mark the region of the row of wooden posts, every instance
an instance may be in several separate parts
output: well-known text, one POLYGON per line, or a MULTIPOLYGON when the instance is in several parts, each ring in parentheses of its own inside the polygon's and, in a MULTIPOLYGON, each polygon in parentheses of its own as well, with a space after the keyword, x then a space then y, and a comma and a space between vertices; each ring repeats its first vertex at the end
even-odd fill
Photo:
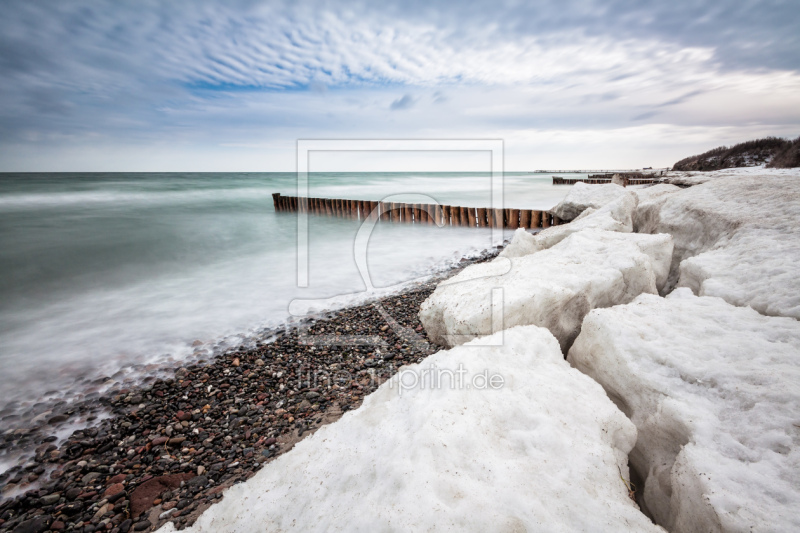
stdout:
POLYGON ((548 227, 561 224, 561 220, 547 211, 508 208, 504 209, 480 208, 430 204, 410 204, 393 202, 299 197, 295 196, 284 196, 279 193, 273 193, 274 208, 278 212, 306 212, 311 214, 363 220, 370 216, 376 217, 379 222, 405 223, 465 227, 489 227, 513 229, 522 228, 528 229, 548 227))
MULTIPOLYGON (((602 174, 598 175, 591 175, 586 178, 566 178, 558 176, 552 176, 552 180, 553 185, 572 185, 577 183, 598 184, 605 184, 612 183, 613 174, 602 174)), ((629 173, 627 174, 620 174, 625 186, 632 185, 652 184, 659 179, 653 175, 644 175, 640 173, 629 173)))

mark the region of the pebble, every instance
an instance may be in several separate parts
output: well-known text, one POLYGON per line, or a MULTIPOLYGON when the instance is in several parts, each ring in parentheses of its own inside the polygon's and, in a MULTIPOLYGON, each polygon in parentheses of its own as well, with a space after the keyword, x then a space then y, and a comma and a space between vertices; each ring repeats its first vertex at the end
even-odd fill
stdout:
MULTIPOLYGON (((270 341, 224 353, 207 362, 182 366, 169 377, 148 379, 140 386, 116 384, 108 392, 67 412, 64 407, 47 407, 57 415, 91 418, 93 411, 104 407, 111 415, 92 426, 74 432, 61 445, 50 435, 37 436, 35 457, 0 474, 0 489, 4 494, 13 489, 21 494, 0 501, 0 533, 44 529, 75 531, 142 531, 171 520, 179 530, 192 523, 205 504, 216 502, 225 488, 252 476, 260 467, 291 448, 291 444, 347 411, 359 408, 361 401, 403 365, 414 363, 434 351, 417 317, 419 306, 435 288, 436 280, 416 286, 401 294, 320 316, 308 323, 302 339, 297 329, 277 330, 270 341), (364 335, 379 339, 379 345, 342 346, 306 343, 319 335, 327 338, 338 335, 364 335), (155 502, 162 502, 157 524, 151 524, 145 517, 155 502), (388 313, 398 326, 388 327, 382 313, 388 313), (39 485, 27 484, 32 476, 39 485)), ((23 446, 35 433, 20 428, 0 434, 0 444, 23 446)))

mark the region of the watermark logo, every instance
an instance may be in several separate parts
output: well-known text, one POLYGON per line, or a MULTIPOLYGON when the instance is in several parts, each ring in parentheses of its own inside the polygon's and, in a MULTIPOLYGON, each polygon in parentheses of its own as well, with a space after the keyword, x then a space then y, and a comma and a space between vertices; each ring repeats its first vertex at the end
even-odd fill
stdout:
MULTIPOLYGON (((310 198, 309 172, 311 155, 315 152, 380 152, 483 151, 488 152, 490 164, 489 196, 492 202, 487 208, 498 210, 504 209, 503 192, 503 140, 461 140, 299 140, 297 144, 297 183, 296 194, 298 198, 310 198)), ((376 292, 369 269, 368 248, 370 236, 386 211, 401 200, 405 203, 423 203, 433 207, 435 224, 441 225, 442 206, 434 197, 407 190, 403 190, 383 197, 372 199, 379 205, 370 212, 360 212, 361 223, 353 242, 353 254, 358 271, 366 288, 365 294, 376 292)), ((310 324, 301 319, 308 317, 312 309, 332 309, 343 295, 325 299, 295 299, 290 303, 289 313, 299 321, 298 334, 300 343, 316 346, 374 346, 377 353, 388 348, 385 340, 378 335, 310 334, 310 324)), ((309 215, 308 209, 297 209, 297 286, 303 288, 309 287, 310 256, 309 215)), ((403 343, 422 353, 431 353, 435 350, 421 334, 398 323, 379 301, 373 304, 393 333, 403 343)), ((492 317, 491 330, 484 333, 488 336, 503 329, 503 288, 496 287, 487 292, 486 297, 490 302, 492 317)), ((471 346, 502 345, 502 334, 473 340, 474 336, 454 336, 447 339, 452 346, 471 340, 471 346)), ((503 240, 503 229, 494 225, 489 228, 493 245, 503 240)), ((392 292, 393 287, 381 287, 381 292, 392 292)), ((395 288, 399 289, 410 282, 406 281, 395 288)))

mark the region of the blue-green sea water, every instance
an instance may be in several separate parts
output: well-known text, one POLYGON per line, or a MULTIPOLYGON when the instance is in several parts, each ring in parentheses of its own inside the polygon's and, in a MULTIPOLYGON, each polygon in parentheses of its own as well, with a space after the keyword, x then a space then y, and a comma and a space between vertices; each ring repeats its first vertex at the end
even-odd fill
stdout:
MULTIPOLYGON (((59 173, 55 174, 0 174, 0 417, 45 398, 76 398, 98 388, 92 381, 107 375, 118 381, 137 378, 149 365, 209 354, 285 322, 293 298, 334 298, 337 306, 368 298, 353 255, 353 243, 359 221, 317 217, 309 217, 309 286, 297 287, 297 217, 274 211, 271 193, 296 194, 295 173, 193 173, 101 174, 59 173)), ((391 287, 432 273, 493 245, 489 230, 398 225, 378 225, 369 242, 368 261, 372 283, 379 288, 391 287)), ((491 188, 489 173, 322 173, 309 175, 311 196, 379 200, 390 194, 425 194, 446 205, 490 206, 491 188)), ((551 175, 505 174, 504 187, 505 206, 540 209, 553 207, 570 188, 551 185, 551 175)))

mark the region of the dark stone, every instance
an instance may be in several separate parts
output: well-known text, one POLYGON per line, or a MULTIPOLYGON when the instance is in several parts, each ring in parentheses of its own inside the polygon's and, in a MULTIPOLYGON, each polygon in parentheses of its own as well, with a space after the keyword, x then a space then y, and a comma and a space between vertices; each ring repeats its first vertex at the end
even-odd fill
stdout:
POLYGON ((193 478, 186 482, 187 485, 191 487, 205 487, 208 483, 208 477, 201 475, 193 478))
POLYGON ((147 529, 151 527, 151 523, 147 520, 143 520, 143 521, 138 522, 135 524, 133 526, 134 531, 142 531, 147 529))
POLYGON ((18 525, 13 529, 13 533, 40 533, 47 530, 52 519, 51 515, 42 515, 23 522, 18 525))
POLYGON ((133 522, 131 519, 126 519, 119 525, 119 529, 121 533, 127 533, 130 529, 133 522))

